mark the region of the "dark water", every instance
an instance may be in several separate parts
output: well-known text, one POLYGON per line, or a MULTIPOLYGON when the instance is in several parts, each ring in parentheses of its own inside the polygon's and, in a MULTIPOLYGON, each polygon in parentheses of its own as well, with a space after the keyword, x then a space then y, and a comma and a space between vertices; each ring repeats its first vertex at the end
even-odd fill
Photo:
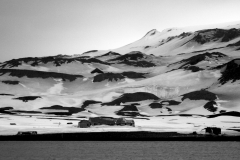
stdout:
POLYGON ((239 160, 240 158, 240 142, 177 142, 167 142, 163 141, 153 142, 97 142, 65 141, 67 142, 62 141, 56 142, 57 141, 26 142, 22 142, 2 141, 0 144, 0 159, 3 160, 43 160, 85 160, 83 159, 92 160, 110 160, 121 159, 126 160, 130 159, 145 160, 169 160, 195 160, 193 159, 200 160, 230 160, 234 159, 239 160))

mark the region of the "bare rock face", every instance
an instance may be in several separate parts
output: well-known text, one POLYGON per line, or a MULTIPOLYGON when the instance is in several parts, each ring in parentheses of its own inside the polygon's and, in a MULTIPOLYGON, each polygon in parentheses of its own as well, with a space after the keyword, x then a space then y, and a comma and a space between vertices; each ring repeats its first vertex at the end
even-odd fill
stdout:
POLYGON ((141 78, 145 78, 144 75, 144 73, 128 72, 125 72, 121 73, 105 73, 99 74, 94 77, 93 82, 101 82, 105 80, 110 81, 116 81, 126 78, 137 79, 141 78))
POLYGON ((50 78, 62 79, 63 81, 70 80, 68 81, 73 81, 77 79, 78 78, 83 78, 83 76, 81 75, 76 75, 60 73, 52 72, 45 72, 41 71, 27 70, 11 69, 0 69, 0 74, 4 75, 5 74, 9 74, 9 76, 21 78, 27 76, 25 77, 32 78, 39 78, 43 79, 50 78))
POLYGON ((91 72, 92 74, 97 73, 98 74, 105 73, 103 71, 97 68, 95 69, 91 72))
POLYGON ((219 82, 222 84, 224 84, 228 82, 229 81, 234 82, 238 80, 240 80, 240 59, 235 59, 221 66, 222 70, 223 68, 222 75, 219 79, 219 82))
POLYGON ((217 99, 217 96, 215 94, 205 90, 199 90, 201 91, 196 91, 192 92, 182 95, 183 97, 182 96, 182 101, 186 100, 184 99, 197 100, 206 100, 213 101, 217 99))
POLYGON ((111 102, 101 104, 104 105, 120 105, 121 103, 132 102, 136 102, 146 100, 158 100, 159 98, 153 94, 144 92, 138 92, 134 93, 128 93, 124 94, 120 97, 111 102))
POLYGON ((204 108, 211 112, 215 112, 219 109, 218 108, 214 106, 218 104, 214 101, 211 101, 207 103, 204 105, 204 108))
POLYGON ((23 97, 13 98, 17 100, 22 100, 24 102, 32 101, 42 97, 38 96, 24 96, 26 97, 23 97))
POLYGON ((234 28, 229 30, 219 29, 211 29, 203 30, 196 32, 198 33, 194 38, 193 40, 201 44, 204 44, 211 41, 216 41, 221 40, 221 42, 227 42, 231 40, 240 36, 240 30, 234 28))
POLYGON ((157 65, 152 62, 148 60, 149 56, 141 52, 137 51, 133 51, 124 55, 119 56, 116 58, 108 60, 109 63, 121 64, 130 65, 128 66, 143 67, 153 67, 157 65))

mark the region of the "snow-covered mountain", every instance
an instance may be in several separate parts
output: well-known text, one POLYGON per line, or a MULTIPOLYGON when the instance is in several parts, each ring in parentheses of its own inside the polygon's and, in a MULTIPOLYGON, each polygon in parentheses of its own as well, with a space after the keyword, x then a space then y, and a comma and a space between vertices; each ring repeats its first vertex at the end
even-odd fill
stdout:
MULTIPOLYGON (((158 56, 164 56, 175 55, 181 53, 192 53, 190 52, 212 49, 216 50, 221 49, 225 53, 230 53, 226 46, 229 44, 233 44, 237 43, 240 39, 239 40, 239 35, 240 21, 238 22, 221 24, 204 26, 199 26, 180 28, 172 28, 166 29, 160 32, 154 29, 148 32, 143 38, 125 46, 116 49, 110 50, 117 53, 124 54, 128 53, 132 51, 139 51, 148 55, 152 54, 158 56)), ((100 55, 105 53, 109 51, 102 51, 95 50, 89 51, 84 53, 84 55, 93 56, 100 55)), ((232 50, 232 54, 236 53, 232 50)))
MULTIPOLYGON (((0 132, 15 131, 12 127, 6 126, 11 122, 19 123, 23 128, 27 126, 38 126, 43 123, 47 126, 48 121, 41 121, 48 118, 54 121, 77 121, 82 118, 97 116, 120 117, 130 117, 136 119, 136 125, 147 130, 156 129, 165 129, 185 131, 192 131, 211 125, 225 127, 226 132, 233 127, 237 128, 236 123, 240 121, 240 89, 239 85, 240 81, 239 69, 240 59, 240 23, 235 23, 218 25, 167 29, 161 32, 155 29, 148 32, 143 38, 128 45, 115 49, 102 51, 94 50, 86 52, 81 55, 70 56, 66 55, 61 55, 45 57, 30 57, 15 59, 0 63, 0 116, 2 120, 0 124, 5 130, 0 132), (35 121, 29 122, 29 116, 35 121)), ((69 126, 64 126, 60 129, 65 129, 69 126)))

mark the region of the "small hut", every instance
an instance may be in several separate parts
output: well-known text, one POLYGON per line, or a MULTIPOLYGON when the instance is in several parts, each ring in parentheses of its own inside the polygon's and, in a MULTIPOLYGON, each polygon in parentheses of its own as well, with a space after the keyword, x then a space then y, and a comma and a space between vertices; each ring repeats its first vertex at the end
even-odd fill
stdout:
POLYGON ((126 125, 132 126, 135 127, 135 123, 134 120, 126 120, 126 125))
POLYGON ((89 128, 91 126, 91 122, 88 120, 82 120, 78 123, 78 127, 81 128, 89 128))
POLYGON ((208 128, 204 128, 206 129, 206 133, 211 134, 217 135, 221 134, 221 128, 215 127, 206 127, 208 128))
POLYGON ((20 131, 16 134, 19 135, 36 135, 37 133, 37 131, 20 131))
POLYGON ((135 126, 135 124, 134 120, 128 120, 124 118, 118 118, 116 121, 116 125, 119 125, 123 126, 124 125, 135 126))
POLYGON ((92 124, 90 125, 115 125, 115 121, 116 121, 114 118, 110 117, 92 117, 90 118, 89 119, 90 123, 92 124))
POLYGON ((122 125, 120 126, 125 125, 126 125, 126 119, 124 118, 117 118, 116 123, 116 125, 122 125))

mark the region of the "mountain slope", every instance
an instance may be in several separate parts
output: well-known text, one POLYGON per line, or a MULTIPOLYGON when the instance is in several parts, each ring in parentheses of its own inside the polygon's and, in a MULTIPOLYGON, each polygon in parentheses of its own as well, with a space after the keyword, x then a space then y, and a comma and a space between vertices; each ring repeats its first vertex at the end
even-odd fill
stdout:
POLYGON ((47 123, 54 125, 49 119, 58 122, 58 127, 66 129, 71 127, 64 125, 60 126, 60 122, 66 124, 69 120, 77 122, 83 118, 102 116, 111 117, 122 117, 133 118, 140 129, 150 130, 155 129, 162 130, 181 130, 194 131, 196 126, 203 128, 207 125, 213 125, 230 128, 239 122, 239 117, 236 113, 240 113, 240 75, 240 56, 239 52, 240 32, 240 23, 206 27, 171 28, 160 32, 155 29, 150 31, 139 40, 125 46, 115 49, 102 51, 92 50, 80 55, 69 56, 63 55, 44 57, 30 57, 15 59, 0 63, 0 115, 1 121, 0 126, 4 128, 12 120, 19 119, 20 126, 34 125, 44 119, 48 119, 47 123), (31 117, 34 121, 28 122, 31 117))

